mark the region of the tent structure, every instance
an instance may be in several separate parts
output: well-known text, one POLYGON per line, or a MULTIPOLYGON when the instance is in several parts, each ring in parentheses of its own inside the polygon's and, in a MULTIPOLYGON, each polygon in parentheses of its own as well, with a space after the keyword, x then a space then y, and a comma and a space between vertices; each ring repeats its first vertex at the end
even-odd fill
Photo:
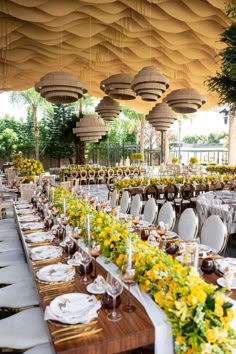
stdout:
MULTIPOLYGON (((166 91, 165 96, 172 90, 191 87, 196 89, 208 99, 204 109, 209 108, 217 104, 218 100, 217 96, 207 91, 207 86, 203 83, 219 69, 214 56, 224 46, 219 40, 219 36, 223 31, 223 27, 227 26, 228 20, 225 15, 225 0, 29 0, 0 0, 0 91, 15 90, 24 90, 34 86, 46 73, 53 71, 61 71, 72 72, 88 85, 88 93, 102 98, 103 93, 100 89, 100 82, 113 74, 124 73, 134 75, 145 66, 152 65, 156 66, 170 81, 170 88, 166 91)), ((134 100, 123 102, 141 113, 146 113, 152 108, 153 104, 143 101, 139 97, 134 100)))

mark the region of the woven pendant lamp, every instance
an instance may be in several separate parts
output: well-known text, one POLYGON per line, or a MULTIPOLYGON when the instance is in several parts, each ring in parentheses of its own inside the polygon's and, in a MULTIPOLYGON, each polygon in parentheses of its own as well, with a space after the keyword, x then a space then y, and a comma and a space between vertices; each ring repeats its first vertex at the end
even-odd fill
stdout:
POLYGON ((119 114, 122 110, 122 109, 119 103, 108 96, 105 96, 100 102, 96 108, 95 109, 96 112, 106 121, 113 121, 119 114))
POLYGON ((147 66, 137 73, 131 83, 131 87, 137 96, 141 96, 142 100, 151 102, 156 100, 161 97, 166 90, 169 86, 169 80, 163 75, 161 73, 155 66, 147 66))
POLYGON ((67 104, 72 103, 76 101, 81 98, 84 94, 88 92, 88 88, 86 84, 85 84, 78 78, 74 74, 66 72, 50 72, 41 78, 40 81, 35 84, 35 90, 40 93, 40 95, 44 98, 49 102, 57 104, 67 104))
POLYGON ((86 137, 81 137, 80 140, 86 143, 94 143, 98 142, 101 137, 98 139, 97 139, 94 137, 88 137, 84 136, 86 137))
POLYGON ((156 129, 154 130, 167 131, 177 118, 177 114, 165 103, 157 103, 153 108, 146 117, 146 120, 156 129))
POLYGON ((130 100, 135 99, 136 96, 134 92, 131 88, 130 86, 133 79, 133 76, 128 74, 115 74, 104 80, 100 82, 100 89, 106 93, 106 94, 115 99, 124 100, 130 100))
POLYGON ((166 102, 175 112, 180 113, 194 113, 201 108, 201 106, 205 104, 206 102, 206 98, 198 93, 197 90, 191 88, 187 88, 185 89, 181 89, 172 91, 172 92, 165 97, 164 102, 166 102))
POLYGON ((80 121, 76 123, 76 128, 73 128, 73 133, 77 135, 78 136, 80 136, 82 141, 98 141, 102 136, 106 135, 108 131, 108 126, 107 128, 105 124, 101 119, 100 120, 96 114, 92 115, 84 115, 84 116, 80 121))

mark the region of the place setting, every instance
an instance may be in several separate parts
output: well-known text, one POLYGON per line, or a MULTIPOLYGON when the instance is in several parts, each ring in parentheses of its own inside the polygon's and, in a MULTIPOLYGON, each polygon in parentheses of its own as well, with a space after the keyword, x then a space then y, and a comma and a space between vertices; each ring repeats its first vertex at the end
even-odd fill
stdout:
POLYGON ((28 244, 28 245, 32 245, 37 246, 38 244, 42 245, 44 244, 48 244, 54 240, 55 239, 55 235, 54 235, 50 232, 38 232, 36 233, 32 233, 27 235, 25 239, 28 244))
POLYGON ((61 247, 56 246, 52 246, 48 245, 50 246, 40 246, 30 249, 30 257, 32 260, 33 261, 42 261, 50 259, 56 259, 62 256, 63 250, 61 247))

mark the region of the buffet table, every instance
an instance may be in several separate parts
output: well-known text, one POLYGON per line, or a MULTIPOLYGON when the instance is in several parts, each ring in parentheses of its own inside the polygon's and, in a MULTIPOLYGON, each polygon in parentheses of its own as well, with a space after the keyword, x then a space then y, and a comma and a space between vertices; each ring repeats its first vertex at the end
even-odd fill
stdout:
MULTIPOLYGON (((130 314, 122 311, 122 304, 126 303, 127 299, 127 290, 124 289, 121 298, 120 310, 122 313, 122 319, 118 322, 111 322, 106 319, 107 310, 102 307, 98 315, 96 328, 102 329, 100 333, 86 337, 65 341, 55 345, 55 337, 52 333, 61 328, 51 322, 45 322, 45 326, 47 326, 50 340, 55 349, 56 353, 65 353, 69 352, 72 354, 78 353, 83 354, 91 353, 89 354, 119 353, 154 343, 155 337, 155 332, 154 327, 143 307, 137 299, 132 296, 132 301, 136 307, 136 312, 130 314)), ((65 255, 64 251, 61 257, 54 260, 48 260, 48 262, 32 261, 28 252, 35 246, 26 242, 25 237, 26 232, 23 232, 20 226, 19 219, 14 206, 15 217, 26 258, 34 280, 42 311, 42 315, 50 301, 48 299, 52 299, 62 294, 71 293, 87 293, 86 286, 80 283, 80 277, 76 275, 75 280, 66 286, 60 286, 53 290, 45 290, 45 285, 37 281, 36 273, 39 269, 48 264, 61 263, 66 265, 65 255)), ((106 270, 98 263, 98 273, 106 277, 106 270)), ((57 246, 59 245, 53 242, 50 244, 57 246)))

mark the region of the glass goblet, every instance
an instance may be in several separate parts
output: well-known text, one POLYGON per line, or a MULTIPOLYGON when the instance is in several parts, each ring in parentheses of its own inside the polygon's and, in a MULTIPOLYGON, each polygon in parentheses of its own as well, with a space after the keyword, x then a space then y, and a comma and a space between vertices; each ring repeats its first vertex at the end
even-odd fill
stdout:
POLYGON ((124 306, 123 309, 126 312, 131 313, 135 311, 136 309, 137 308, 133 305, 131 305, 130 296, 130 287, 134 285, 137 279, 137 274, 136 269, 128 267, 123 271, 122 275, 122 279, 124 283, 128 286, 128 296, 127 305, 124 306))
POLYGON ((113 301, 113 308, 112 312, 108 313, 107 318, 109 320, 114 322, 118 321, 122 318, 121 314, 116 312, 116 298, 122 293, 123 289, 123 285, 121 281, 117 279, 118 278, 114 276, 110 273, 107 274, 106 283, 106 290, 109 296, 110 295, 112 297, 113 301))
POLYGON ((102 250, 101 245, 100 245, 95 242, 94 242, 91 249, 91 255, 94 259, 94 275, 91 276, 92 279, 95 279, 97 277, 96 262, 97 256, 98 258, 101 254, 102 250))
POLYGON ((79 281, 84 284, 88 284, 90 282, 88 278, 87 277, 87 268, 91 261, 91 258, 90 254, 83 249, 81 249, 80 253, 81 257, 81 259, 80 261, 83 266, 84 270, 84 277, 79 281))

